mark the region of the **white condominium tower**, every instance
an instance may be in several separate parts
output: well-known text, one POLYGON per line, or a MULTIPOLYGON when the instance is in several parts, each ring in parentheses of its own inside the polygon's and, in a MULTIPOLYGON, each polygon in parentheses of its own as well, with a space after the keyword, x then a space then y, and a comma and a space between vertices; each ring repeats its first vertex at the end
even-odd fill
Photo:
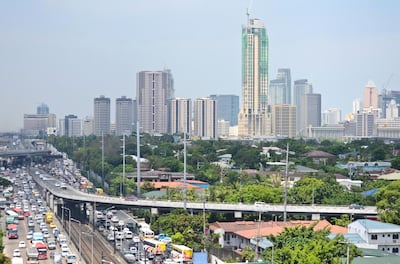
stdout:
POLYGON ((261 20, 249 18, 247 25, 242 26, 242 105, 238 117, 238 133, 240 137, 262 137, 267 135, 268 128, 267 119, 268 89, 268 38, 264 24, 261 20))
POLYGON ((216 101, 210 98, 199 98, 194 101, 194 113, 193 118, 194 126, 193 135, 202 138, 209 139, 213 139, 217 137, 217 108, 216 101))
POLYGON ((192 121, 191 117, 192 111, 192 106, 191 99, 183 98, 174 98, 170 100, 169 117, 169 133, 172 134, 181 133, 185 132, 187 134, 191 134, 191 127, 192 121))
POLYGON ((137 74, 137 96, 138 118, 140 123, 140 127, 143 132, 152 133, 168 133, 168 107, 169 99, 174 98, 173 78, 170 70, 164 70, 162 71, 142 71, 137 74))

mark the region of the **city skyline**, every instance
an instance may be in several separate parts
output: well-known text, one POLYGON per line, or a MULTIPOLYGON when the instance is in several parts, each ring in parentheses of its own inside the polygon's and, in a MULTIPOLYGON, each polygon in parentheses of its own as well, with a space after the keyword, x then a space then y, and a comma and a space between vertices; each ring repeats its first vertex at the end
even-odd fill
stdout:
MULTIPOLYGON (((157 71, 168 68, 174 73, 176 96, 194 99, 216 94, 231 94, 241 96, 241 26, 247 23, 246 11, 249 1, 167 1, 154 0, 143 2, 120 1, 109 5, 106 1, 60 2, 34 1, 0 3, 0 30, 2 37, 0 44, 0 86, 4 96, 0 96, 0 131, 13 131, 23 128, 23 114, 33 114, 40 103, 46 103, 57 118, 73 113, 82 119, 86 116, 93 116, 93 98, 102 94, 112 99, 125 96, 135 99, 136 89, 136 73, 145 70, 157 71)), ((322 111, 332 107, 342 109, 343 116, 351 110, 353 99, 362 97, 365 84, 371 79, 376 85, 380 94, 384 85, 389 90, 400 90, 400 53, 396 50, 400 44, 399 19, 396 13, 400 6, 398 1, 307 1, 298 2, 291 1, 254 1, 249 10, 252 17, 261 19, 265 24, 269 40, 269 77, 275 78, 278 67, 291 69, 292 80, 307 79, 313 84, 314 92, 322 94, 322 111)), ((112 122, 115 115, 112 111, 112 122)))

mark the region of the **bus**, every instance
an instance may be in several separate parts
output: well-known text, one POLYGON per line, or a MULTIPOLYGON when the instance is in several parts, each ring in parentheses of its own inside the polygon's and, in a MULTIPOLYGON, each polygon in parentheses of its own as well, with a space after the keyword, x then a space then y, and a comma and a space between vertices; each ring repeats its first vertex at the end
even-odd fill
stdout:
POLYGON ((166 251, 166 249, 167 247, 165 242, 160 241, 152 239, 144 239, 143 241, 143 245, 146 251, 150 251, 155 255, 163 255, 166 251))
POLYGON ((33 247, 37 249, 38 253, 38 259, 41 260, 46 260, 48 258, 47 253, 47 247, 45 243, 41 241, 33 241, 32 244, 33 247))
POLYGON ((6 224, 9 225, 7 224, 12 224, 17 223, 18 220, 15 219, 17 219, 16 216, 11 215, 7 215, 6 218, 6 224))
POLYGON ((193 250, 190 248, 184 245, 182 245, 172 244, 172 249, 171 251, 172 259, 177 262, 181 263, 186 262, 192 262, 193 260, 193 250))
POLYGON ((145 227, 141 227, 139 230, 139 234, 141 239, 150 239, 154 238, 154 232, 149 228, 145 227))
POLYGON ((27 256, 27 262, 25 263, 30 264, 39 264, 38 254, 38 250, 36 248, 32 247, 31 248, 27 248, 26 252, 27 256))
POLYGON ((22 208, 13 208, 13 211, 18 214, 17 216, 18 220, 24 220, 25 216, 24 218, 24 212, 22 208))

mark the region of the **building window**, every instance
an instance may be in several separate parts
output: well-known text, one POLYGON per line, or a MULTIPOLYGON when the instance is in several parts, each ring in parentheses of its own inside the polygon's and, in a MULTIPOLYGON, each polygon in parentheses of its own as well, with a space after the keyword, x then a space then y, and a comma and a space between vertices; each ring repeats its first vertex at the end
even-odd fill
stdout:
POLYGON ((371 240, 377 240, 377 236, 378 235, 375 234, 371 235, 371 240))
POLYGON ((385 237, 385 234, 382 234, 382 237, 385 237))
POLYGON ((399 248, 393 248, 392 251, 392 253, 399 253, 399 248))
POLYGON ((399 239, 399 234, 393 234, 393 239, 399 239))

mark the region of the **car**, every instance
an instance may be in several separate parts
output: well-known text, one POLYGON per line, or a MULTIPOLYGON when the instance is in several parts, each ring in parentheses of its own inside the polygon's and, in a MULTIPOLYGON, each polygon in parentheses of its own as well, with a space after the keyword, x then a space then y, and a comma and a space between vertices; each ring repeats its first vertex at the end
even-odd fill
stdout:
POLYGON ((55 223, 54 222, 50 222, 49 227, 52 228, 52 229, 57 227, 55 223))
POLYGON ((60 187, 60 183, 56 182, 58 183, 55 183, 55 187, 60 187))
POLYGON ((113 215, 111 219, 111 222, 115 223, 119 222, 119 220, 117 216, 115 215, 113 215))
POLYGON ((136 255, 138 252, 137 248, 133 246, 134 247, 130 247, 129 250, 130 253, 136 255))
POLYGON ((61 247, 61 253, 63 257, 67 256, 70 252, 69 247, 65 244, 64 243, 61 247))
POLYGON ((262 206, 267 205, 263 202, 258 201, 253 204, 256 206, 262 206))
POLYGON ((113 233, 109 233, 107 236, 107 240, 110 241, 114 241, 114 234, 113 233))
POLYGON ((132 242, 135 243, 139 243, 140 241, 140 237, 139 236, 135 236, 132 238, 132 242))
POLYGON ((29 231, 28 232, 26 236, 26 240, 30 241, 31 239, 32 241, 33 235, 33 231, 31 230, 29 231))
POLYGON ((128 252, 129 253, 124 254, 124 257, 128 263, 135 263, 136 261, 136 257, 135 255, 128 252))
POLYGON ((13 252, 13 257, 21 257, 21 250, 19 249, 14 249, 13 252))
POLYGON ((349 209, 364 209, 364 206, 363 205, 355 204, 350 204, 349 207, 349 209))
POLYGON ((119 231, 117 232, 115 232, 115 239, 119 240, 124 239, 124 233, 119 231))
POLYGON ((20 241, 18 247, 21 248, 26 248, 26 242, 24 241, 20 241))

